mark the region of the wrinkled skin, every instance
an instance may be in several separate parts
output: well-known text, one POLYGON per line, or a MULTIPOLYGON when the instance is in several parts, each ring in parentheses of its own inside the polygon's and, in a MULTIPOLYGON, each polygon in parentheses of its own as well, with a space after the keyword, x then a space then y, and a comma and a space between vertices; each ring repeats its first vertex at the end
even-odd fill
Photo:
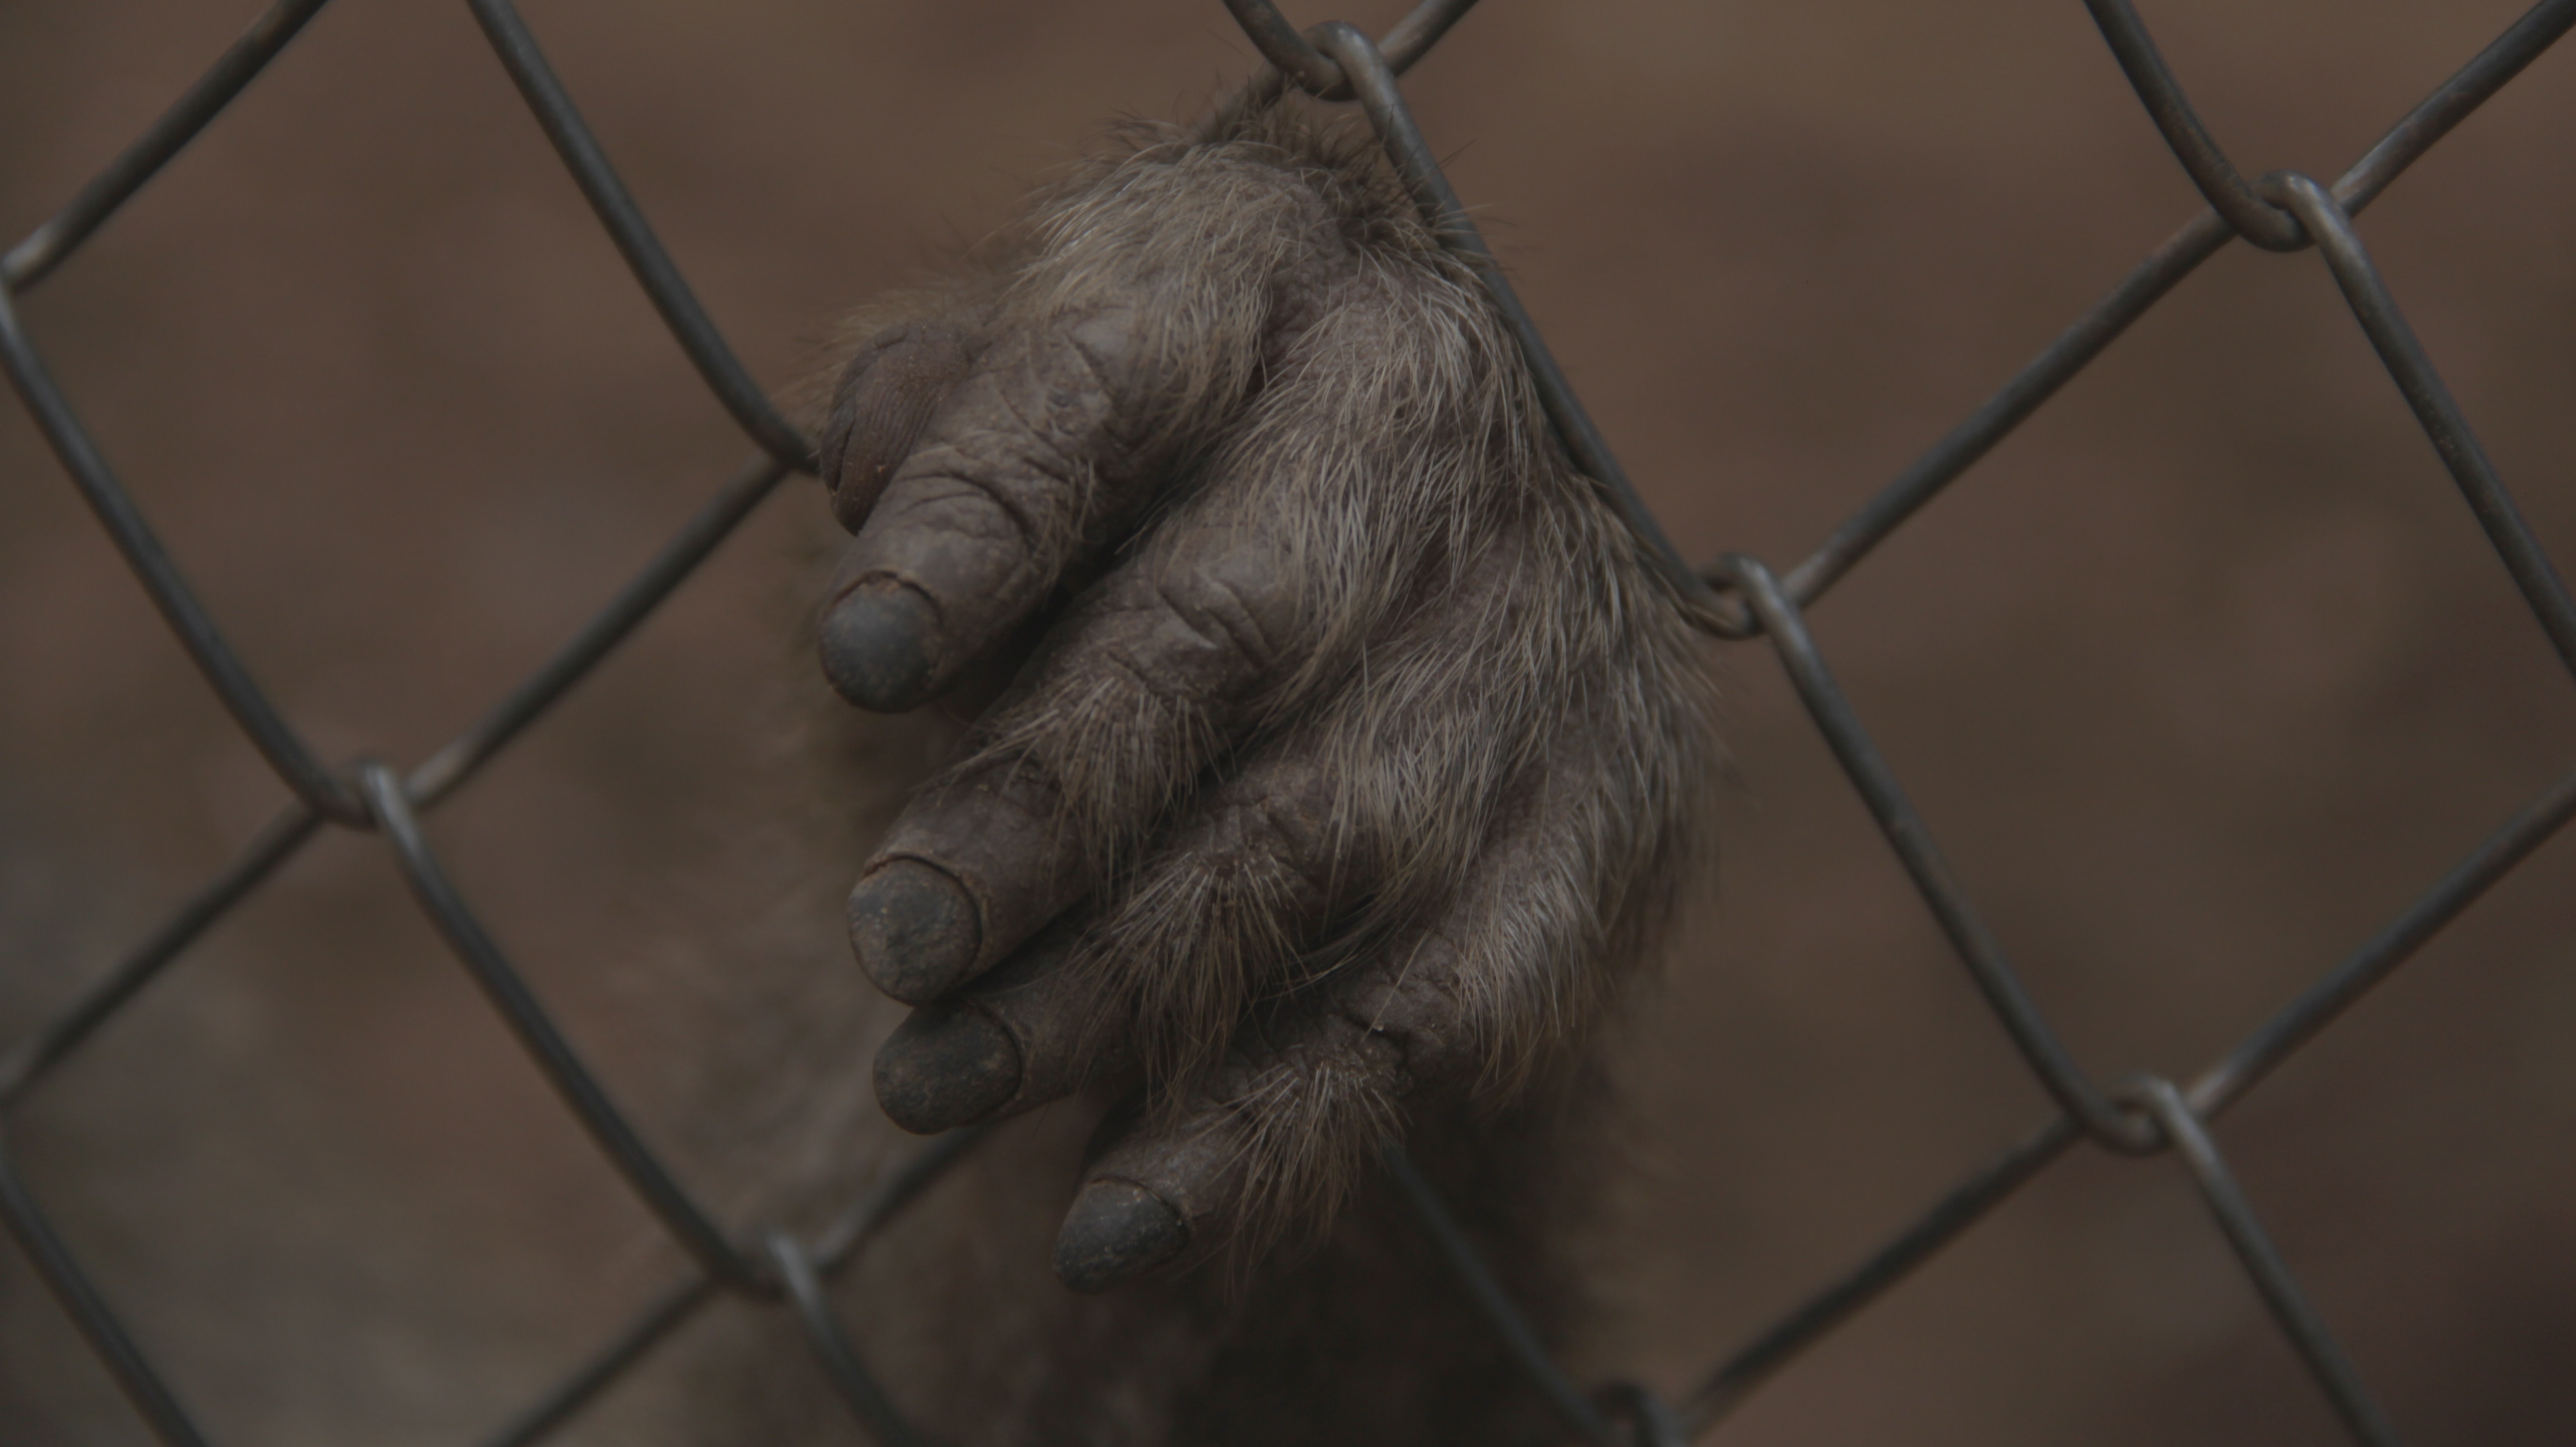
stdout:
POLYGON ((848 904, 856 959, 880 990, 917 1008, 876 1057, 878 1099, 900 1125, 923 1132, 1016 1114, 1090 1087, 1129 1095, 1096 1137, 1057 1242, 1056 1273, 1089 1292, 1156 1268, 1318 1233, 1410 1116, 1460 1103, 1494 1109, 1568 1077, 1619 985, 1652 950, 1695 847, 1714 750, 1703 665, 1679 610, 1606 505, 1553 444, 1517 353, 1471 272, 1440 248, 1362 134, 1320 135, 1288 107, 1240 101, 1194 133, 1140 133, 1051 192, 956 285, 919 299, 861 343, 833 392, 821 456, 836 515, 853 533, 820 616, 822 667, 843 698, 870 711, 981 704, 958 761, 914 796, 867 863, 848 904))
MULTIPOLYGON (((1699 649, 1610 509, 1562 460, 1476 277, 1439 250, 1364 135, 1318 135, 1293 113, 1240 105, 1192 132, 1135 132, 1046 194, 947 287, 894 301, 865 324, 820 413, 832 507, 854 533, 817 621, 825 672, 843 694, 773 800, 707 887, 735 902, 667 991, 689 1053, 613 1074, 685 1093, 637 1114, 719 1221, 816 1235, 917 1149, 901 1131, 1012 1116, 831 1279, 832 1304, 859 1357, 927 1441, 990 1447, 1528 1443, 1563 1436, 1374 1161, 1397 1138, 1551 1350, 1580 1348, 1585 1206, 1608 1171, 1602 1028, 1688 882, 1715 748, 1699 649), (809 927, 855 870, 850 927, 864 976, 809 927), (875 1105, 858 1068, 879 1040, 875 1105)), ((455 1203, 398 1175, 380 1215, 249 1187, 184 1203, 183 1259, 213 1263, 242 1306, 180 1325, 148 1311, 162 1259, 103 1274, 220 1442, 469 1442, 579 1359, 496 1326, 546 1297, 498 1294, 491 1260, 399 1266, 408 1240, 478 1241, 474 1219, 409 1230, 455 1203)), ((726 1295, 669 1334, 550 1442, 770 1447, 867 1441, 779 1302, 726 1295)), ((222 1015, 185 1021, 190 1048, 117 1077, 111 1120, 64 1160, 193 1159, 271 1099, 222 1015), (199 1113, 155 1107, 175 1078, 199 1113)), ((38 1412, 65 1442, 137 1441, 135 1417, 25 1273, 0 1280, 0 1399, 0 1438, 38 1412)), ((578 1230, 639 1238, 640 1294, 680 1265, 624 1194, 578 1230)), ((118 1259, 68 1205, 85 1259, 118 1259)), ((613 1331, 632 1300, 576 1325, 613 1331)))

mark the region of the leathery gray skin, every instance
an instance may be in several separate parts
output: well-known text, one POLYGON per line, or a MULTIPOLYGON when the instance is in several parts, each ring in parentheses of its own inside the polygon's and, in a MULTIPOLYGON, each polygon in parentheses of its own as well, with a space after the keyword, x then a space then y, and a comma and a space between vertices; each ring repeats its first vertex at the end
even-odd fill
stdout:
POLYGON ((1156 1267, 1320 1228, 1414 1108, 1431 1099, 1514 1100, 1579 1053, 1621 983, 1653 950, 1692 862, 1716 756, 1705 664, 1693 635, 1609 507, 1556 449, 1513 346, 1474 276, 1439 246, 1364 134, 1318 128, 1293 101, 1243 100, 1193 131, 1138 129, 1048 192, 951 287, 913 298, 848 361, 832 400, 821 458, 837 516, 853 531, 819 625, 825 675, 853 705, 899 711, 939 699, 978 663, 1037 640, 1002 695, 978 715, 963 756, 915 797, 866 866, 848 904, 856 959, 881 990, 918 1008, 878 1054, 877 1092, 897 1124, 927 1132, 1025 1111, 1094 1085, 1132 1092, 1075 1184, 1055 1263, 1066 1284, 1092 1292, 1156 1267))

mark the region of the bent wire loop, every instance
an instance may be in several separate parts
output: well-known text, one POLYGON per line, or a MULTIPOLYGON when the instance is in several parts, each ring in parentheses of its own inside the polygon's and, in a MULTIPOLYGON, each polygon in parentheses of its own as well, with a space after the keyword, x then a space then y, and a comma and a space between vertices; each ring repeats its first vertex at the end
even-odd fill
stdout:
MULTIPOLYGON (((1698 625, 1726 639, 1764 637, 1989 1007, 2061 1112, 1969 1175, 1878 1248, 1731 1353, 1673 1406, 1633 1381, 1586 1393, 1556 1361, 1429 1183, 1397 1148, 1385 1164, 1437 1252, 1561 1425, 1585 1443, 1670 1447, 1704 1433, 1771 1374, 1900 1281, 2083 1139, 2129 1156, 2173 1152, 2190 1172, 2220 1230, 2318 1385, 2357 1441, 2388 1445, 2399 1438, 2295 1279, 2209 1133, 2208 1125, 2576 817, 2576 769, 2543 790, 2394 919, 2184 1087, 2151 1075, 2103 1088, 2073 1059, 1976 911, 1826 665, 1804 619, 1823 594, 2234 236, 2271 252, 2315 248, 2560 660, 2576 672, 2576 605, 2354 231, 2351 218, 2576 23, 2576 0, 2539 2, 2385 134, 2331 186, 2288 172, 2246 181, 2193 110, 2130 0, 2083 0, 2120 69, 2207 205, 2000 389, 1784 574, 1739 554, 1690 568, 1646 508, 1445 179, 1396 85, 1474 1, 1428 0, 1377 41, 1338 21, 1299 32, 1269 0, 1223 0, 1273 73, 1262 83, 1360 103, 1433 228, 1476 269, 1517 338, 1566 455, 1625 521, 1644 559, 1698 625)), ((856 1423, 887 1447, 927 1440, 865 1367, 823 1285, 985 1136, 979 1127, 931 1139, 810 1237, 773 1222, 736 1234, 710 1217, 613 1102, 442 870, 421 817, 465 784, 643 622, 790 472, 812 470, 812 446, 748 373, 685 282, 509 0, 465 0, 497 57, 665 325, 717 401, 759 449, 584 627, 514 690, 407 775, 373 762, 338 771, 319 760, 253 678, 76 415, 20 321, 15 299, 53 273, 286 49, 324 0, 278 0, 138 139, 0 259, 0 370, 209 686, 294 797, 230 864, 61 1009, 0 1056, 0 1220, 157 1440, 177 1447, 208 1440, 52 1225, 10 1152, 4 1116, 326 825, 380 832, 421 907, 580 1123, 697 1268, 485 1442, 524 1447, 549 1437, 722 1294, 787 1309, 856 1423)))

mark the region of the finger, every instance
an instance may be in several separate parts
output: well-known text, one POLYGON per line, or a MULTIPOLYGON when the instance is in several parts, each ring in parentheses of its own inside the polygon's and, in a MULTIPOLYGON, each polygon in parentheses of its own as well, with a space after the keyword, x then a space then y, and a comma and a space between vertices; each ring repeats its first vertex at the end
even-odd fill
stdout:
POLYGON ((1138 1020, 1139 1054, 1154 1079, 1183 1080, 1207 1068, 1252 1000, 1303 985, 1316 950, 1333 932, 1388 938, 1470 894, 1511 850, 1516 817, 1546 815, 1555 869, 1535 870, 1527 887, 1571 891, 1538 915, 1588 922, 1605 935, 1672 894, 1710 770, 1705 687, 1685 625, 1612 589, 1568 582, 1614 555, 1580 532, 1539 547, 1537 522, 1461 559, 1435 600, 1391 637, 1379 637, 1330 703, 1306 703, 1251 743, 1241 771, 1199 794, 1141 864, 1117 878, 1083 962, 1138 1020))
MULTIPOLYGON (((1092 908, 1056 920, 1005 961, 962 990, 923 991, 924 1003, 880 1051, 877 1076, 881 1103, 899 1124, 928 1131, 1028 1108, 1068 1094, 1086 1079, 1142 1064, 1136 1026, 1151 1021, 1155 1074, 1169 1079, 1213 1062, 1258 983, 1279 979, 1333 918, 1326 881, 1327 837, 1321 821, 1330 796, 1320 770, 1291 752, 1257 764, 1212 790, 1166 838, 1139 886, 1121 894, 1105 920, 1092 908)), ((899 829, 895 848, 941 847, 940 864, 907 854, 882 861, 854 892, 853 931, 863 961, 900 960, 916 971, 944 949, 951 964, 978 934, 972 893, 957 881, 987 878, 977 867, 989 852, 1031 814, 990 781, 899 829), (933 840, 932 827, 957 831, 933 840)), ((879 984, 899 998, 928 977, 876 966, 879 984)))
POLYGON ((1367 897, 1377 881, 1368 850, 1335 825, 1335 790, 1319 758, 1291 744, 1258 759, 1207 793, 1161 841, 1157 851, 1104 907, 1078 961, 1100 995, 1117 1001, 1136 1022, 1139 1056, 1151 1079, 1167 1081, 1196 1078, 1221 1061, 1233 1030, 1255 998, 1289 990, 1350 900, 1367 897))
MULTIPOLYGON (((1216 1064, 1231 1031, 1254 1000, 1301 987, 1315 970, 1313 954, 1336 930, 1384 937, 1444 907, 1475 870, 1507 802, 1535 787, 1532 755, 1571 730, 1512 706, 1545 692, 1552 681, 1512 651, 1520 605, 1513 595, 1530 571, 1491 554, 1468 558, 1464 578, 1439 596, 1441 606, 1366 650, 1366 670, 1328 703, 1308 703, 1286 726, 1259 738, 1236 773, 1203 790, 1105 902, 1082 962, 1139 1022, 1139 1050, 1150 1075, 1164 1081, 1192 1078, 1216 1064)), ((1548 712, 1561 713, 1575 698, 1570 690, 1548 712)))
MULTIPOLYGON (((1516 1093, 1547 1067, 1577 1052, 1626 964, 1652 952, 1683 845, 1673 830, 1646 852, 1616 846, 1636 826, 1602 801, 1619 798, 1616 753, 1580 721, 1567 722, 1562 753, 1506 782, 1470 863, 1439 896, 1390 907, 1383 879, 1327 945, 1307 949, 1298 966, 1307 983, 1240 1030, 1222 1065, 1204 1076, 1188 1075, 1171 1103, 1122 1135, 1091 1165, 1059 1237, 1058 1272, 1076 1290, 1094 1290, 1224 1241, 1252 1250, 1292 1228, 1329 1221, 1348 1190, 1401 1128, 1407 1106, 1427 1095, 1516 1093)), ((1158 1021, 1140 1012, 1135 1028, 1139 1051, 1151 1048, 1158 1021)), ((1654 792, 1630 781, 1629 804, 1646 803, 1654 792)))
POLYGON ((1098 1011, 1079 974, 1064 967, 1080 924, 1067 920, 1050 929, 969 989, 917 1009, 890 1035, 877 1054, 874 1075, 880 1105, 900 1127, 924 1134, 1011 1116, 1065 1097, 1096 1080, 1116 1079, 1131 1067, 1124 1018, 1098 1011))
POLYGON ((1003 702, 962 782, 924 794, 899 819, 851 897, 852 941, 864 971, 896 998, 917 1001, 941 995, 992 966, 1110 873, 1136 836, 1158 822, 1245 727, 1251 704, 1289 651, 1294 595, 1284 551, 1252 528, 1166 527, 1141 555, 1094 589, 1061 621, 1003 702))
MULTIPOLYGON (((880 1101, 899 1124, 925 1132, 1018 1112, 1068 1095, 1089 1079, 1119 1074, 1140 1062, 1136 1029, 1140 1016, 1153 1022, 1159 1076, 1181 1075, 1219 1052, 1243 1004, 1260 983, 1276 981, 1333 918, 1324 814, 1330 795, 1320 770, 1291 752, 1256 765, 1212 791, 1171 834, 1142 886, 1121 895, 1111 921, 1088 909, 1057 918, 1004 962, 959 991, 923 991, 924 1004, 882 1046, 876 1070, 880 1101)), ((958 878, 981 879, 977 855, 1011 832, 991 827, 996 817, 1025 824, 1030 813, 990 782, 928 820, 939 826, 983 823, 948 838, 942 867, 910 855, 885 860, 854 890, 854 931, 864 959, 921 960, 977 936, 970 895, 958 878), (962 900, 970 903, 964 916, 947 912, 962 900)), ((932 842, 919 822, 899 840, 908 849, 932 842)), ((921 979, 883 971, 897 997, 921 979)))
POLYGON ((1133 480, 1112 429, 1132 347, 1133 313, 1109 309, 1061 331, 1017 331, 994 346, 948 397, 916 447, 895 471, 841 562, 821 629, 826 676, 849 701, 877 710, 906 710, 935 695, 958 669, 1036 605, 1098 521, 1095 506, 1133 480))
POLYGON ((1243 154, 1146 150, 1113 163, 1037 219, 1040 249, 1017 273, 996 315, 997 340, 976 358, 883 490, 845 560, 822 628, 826 674, 855 704, 903 710, 936 695, 964 664, 1031 611, 1075 561, 1115 541, 1140 510, 1202 455, 1246 400, 1282 328, 1299 326, 1296 278, 1348 250, 1323 198, 1297 174, 1243 154))
POLYGON ((897 324, 871 337, 849 361, 836 387, 819 448, 820 466, 836 518, 851 532, 859 531, 898 464, 913 451, 937 408, 965 376, 972 358, 973 334, 963 319, 929 318, 897 324))
MULTIPOLYGON (((1113 876, 1135 845, 1264 717, 1294 717, 1362 666, 1409 681, 1403 707, 1350 706, 1348 759, 1390 758, 1392 786, 1373 790, 1381 814, 1421 814, 1402 801, 1428 790, 1473 826, 1491 789, 1486 763, 1520 747, 1503 730, 1461 746, 1441 734, 1461 721, 1473 732, 1485 713, 1456 697, 1462 688, 1534 695, 1528 669, 1461 679, 1460 666, 1498 651, 1487 636, 1518 627, 1508 594, 1533 592, 1534 574, 1484 529, 1442 528, 1417 515, 1432 496, 1501 484, 1529 455, 1505 445, 1445 448, 1376 414, 1480 417, 1457 393, 1472 370, 1453 347, 1426 356, 1387 347, 1387 336, 1423 319, 1421 301, 1383 275, 1357 274, 1308 287, 1311 306, 1236 435, 1205 464, 1208 478, 1120 569, 1092 588, 1057 625, 1002 709, 961 786, 936 791, 910 808, 851 895, 852 942, 864 969, 893 996, 917 1003, 943 994, 1001 960, 1036 928, 1113 876), (1407 609, 1435 615, 1433 626, 1370 647, 1376 624, 1407 609), (1417 568, 1426 550, 1449 560, 1437 577, 1417 568)), ((888 534, 1001 570, 1023 556, 1025 506, 985 537, 903 532, 898 501, 950 427, 967 427, 976 388, 1000 386, 1018 364, 988 353, 854 546, 827 646, 846 685, 860 671, 907 688, 936 686, 942 649, 931 624, 954 611, 926 591, 870 573, 873 541, 888 534)), ((1287 938, 1289 910, 1259 896, 1257 871, 1233 877, 1170 877, 1155 884, 1169 927, 1143 916, 1131 976, 1173 1010, 1206 1023, 1205 1049, 1218 1049, 1263 951, 1287 938)), ((1443 864, 1481 835, 1443 822, 1443 864)), ((989 506, 990 490, 943 494, 957 509, 989 506)), ((1524 503, 1469 506, 1469 516, 1506 520, 1524 503)), ((983 603, 1005 612, 998 574, 981 579, 983 603)))
POLYGON ((846 921, 859 965, 880 990, 904 1003, 926 1004, 982 973, 1090 890, 1093 875, 1044 780, 1004 765, 932 785, 901 814, 849 897, 846 921))
POLYGON ((1439 938, 1425 934, 1340 983, 1327 1000, 1290 1007, 1283 1021, 1240 1045, 1224 1069, 1173 1112, 1142 1116, 1093 1160, 1060 1232, 1055 1265, 1060 1279, 1077 1291, 1096 1292, 1231 1236, 1269 1234, 1266 1224, 1243 1219, 1255 1212, 1274 1222, 1330 1219, 1340 1196, 1399 1130, 1401 1102, 1426 1086, 1456 1079, 1466 1056, 1454 955, 1439 938))

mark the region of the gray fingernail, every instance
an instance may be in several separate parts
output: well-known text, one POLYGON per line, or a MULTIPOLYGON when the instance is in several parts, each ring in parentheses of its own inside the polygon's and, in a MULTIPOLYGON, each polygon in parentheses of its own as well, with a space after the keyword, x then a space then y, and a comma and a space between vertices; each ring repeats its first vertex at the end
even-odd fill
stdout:
POLYGON ((905 1130, 924 1135, 973 1123, 1001 1108, 1017 1091, 1023 1071, 1018 1049, 1007 1032, 975 1009, 934 1004, 915 1011, 890 1035, 875 1056, 874 1079, 877 1096, 887 1116, 905 1130))
POLYGON ((822 668, 833 687, 850 702, 875 711, 896 712, 913 708, 928 698, 936 661, 930 636, 937 612, 927 598, 911 587, 889 582, 864 583, 834 604, 820 622, 822 668))
POLYGON ((850 939, 861 967, 884 993, 910 1004, 926 1003, 965 980, 979 953, 981 934, 972 901, 962 886, 945 871, 919 860, 900 858, 881 865, 860 881, 847 901, 850 939))
POLYGON ((1061 1281, 1076 1292, 1096 1293, 1172 1259, 1188 1245, 1191 1233, 1176 1210, 1157 1196, 1127 1181, 1104 1179, 1091 1181, 1077 1198, 1063 1223, 1055 1258, 1055 1270, 1061 1281))

